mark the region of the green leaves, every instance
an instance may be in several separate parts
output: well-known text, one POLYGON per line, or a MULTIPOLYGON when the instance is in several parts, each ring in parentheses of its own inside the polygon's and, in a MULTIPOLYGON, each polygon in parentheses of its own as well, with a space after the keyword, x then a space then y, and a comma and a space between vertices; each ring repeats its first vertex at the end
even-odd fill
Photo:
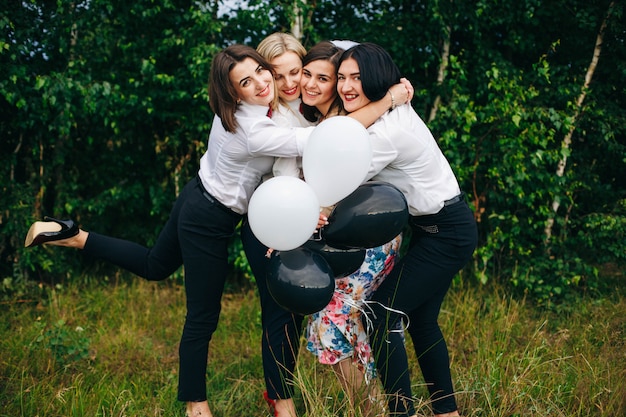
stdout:
POLYGON ((50 326, 43 322, 35 322, 34 325, 40 329, 40 333, 34 341, 29 346, 31 350, 43 348, 51 351, 57 365, 61 367, 69 367, 73 363, 89 359, 89 352, 90 340, 85 334, 84 328, 80 326, 76 326, 72 329, 68 327, 67 323, 62 318, 50 326))
MULTIPOLYGON (((23 250, 22 236, 31 222, 47 214, 73 218, 89 229, 149 244, 155 239, 181 186, 196 173, 212 122, 206 85, 212 57, 224 46, 235 41, 254 45, 273 31, 290 31, 299 10, 303 21, 303 42, 308 48, 321 39, 347 39, 377 42, 387 49, 417 92, 412 104, 430 127, 467 193, 479 225, 480 245, 468 270, 482 283, 492 278, 515 284, 515 288, 543 297, 563 298, 568 291, 589 288, 596 279, 594 273, 597 262, 623 262, 623 201, 626 194, 626 128, 624 18, 623 3, 614 6, 603 41, 603 48, 581 110, 577 106, 599 26, 607 14, 608 3, 576 0, 566 8, 533 0, 489 2, 435 2, 395 0, 248 1, 235 3, 234 13, 218 16, 219 1, 122 2, 115 0, 64 2, 33 1, 8 3, 0 16, 0 67, 3 75, 0 79, 0 174, 2 179, 0 237, 1 274, 17 279, 27 277, 52 278, 94 266, 69 251, 23 250), (562 176, 556 175, 559 161, 568 160, 562 176), (571 145, 562 147, 563 138, 572 130, 571 145), (553 222, 551 239, 546 239, 545 227, 553 222)), ((232 243, 231 256, 239 274, 249 273, 237 242, 232 243)))

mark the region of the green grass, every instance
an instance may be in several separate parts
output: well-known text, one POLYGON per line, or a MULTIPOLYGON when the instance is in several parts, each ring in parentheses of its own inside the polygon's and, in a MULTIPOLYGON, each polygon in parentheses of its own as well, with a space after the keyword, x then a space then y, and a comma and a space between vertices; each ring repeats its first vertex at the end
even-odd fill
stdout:
MULTIPOLYGON (((16 299, 1 303, 0 366, 0 416, 22 417, 49 416, 77 417, 92 416, 184 416, 184 406, 176 401, 179 338, 184 318, 184 290, 175 283, 150 283, 138 279, 125 283, 68 287, 45 291, 42 299, 16 299)), ((559 313, 539 310, 526 300, 513 299, 496 286, 457 285, 450 292, 444 304, 440 321, 448 342, 458 401, 464 416, 626 416, 626 303, 622 273, 614 279, 613 289, 601 298, 585 298, 559 313)), ((270 416, 261 395, 264 389, 260 353, 260 308, 254 289, 247 288, 225 295, 220 326, 212 341, 207 375, 209 401, 215 417, 270 416)), ((348 405, 330 369, 316 363, 311 354, 302 348, 295 378, 297 389, 296 403, 301 416, 359 416, 348 405)), ((410 352, 414 390, 419 415, 430 416, 428 395, 412 352, 410 352)))

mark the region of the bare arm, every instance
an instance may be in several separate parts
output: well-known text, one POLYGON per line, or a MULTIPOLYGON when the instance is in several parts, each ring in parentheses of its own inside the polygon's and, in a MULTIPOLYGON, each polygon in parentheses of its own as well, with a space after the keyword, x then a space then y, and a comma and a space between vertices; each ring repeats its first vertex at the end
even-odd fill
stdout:
POLYGON ((399 105, 407 103, 412 99, 414 90, 411 84, 406 78, 402 78, 400 83, 394 85, 389 89, 387 94, 381 99, 375 102, 371 102, 360 109, 349 114, 349 116, 355 119, 365 126, 366 128, 370 126, 381 116, 387 111, 394 108, 399 105))

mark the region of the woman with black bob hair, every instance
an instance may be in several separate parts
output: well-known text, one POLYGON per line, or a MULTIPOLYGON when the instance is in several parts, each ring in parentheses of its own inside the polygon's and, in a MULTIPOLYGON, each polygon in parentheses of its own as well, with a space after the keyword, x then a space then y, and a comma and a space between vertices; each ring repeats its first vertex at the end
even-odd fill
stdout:
POLYGON ((389 89, 388 85, 393 85, 400 82, 401 74, 399 69, 385 50, 376 44, 370 43, 362 43, 344 52, 341 57, 339 64, 344 61, 350 58, 354 59, 359 65, 361 83, 365 96, 371 101, 377 101, 383 98, 387 94, 389 89))
POLYGON ((370 43, 362 43, 346 51, 342 56, 339 64, 337 89, 346 111, 352 112, 387 94, 391 94, 392 108, 368 128, 374 155, 367 179, 389 182, 401 190, 406 198, 409 206, 411 235, 408 251, 373 295, 370 311, 366 309, 367 319, 374 326, 370 339, 377 363, 378 372, 389 398, 390 416, 415 416, 406 352, 401 334, 392 330, 404 319, 425 381, 431 394, 432 410, 435 415, 448 417, 459 416, 452 384, 447 345, 437 321, 441 305, 453 278, 471 258, 477 243, 477 229, 473 214, 466 202, 453 171, 427 126, 409 104, 398 105, 388 88, 400 79, 400 72, 389 54, 380 46, 370 43))

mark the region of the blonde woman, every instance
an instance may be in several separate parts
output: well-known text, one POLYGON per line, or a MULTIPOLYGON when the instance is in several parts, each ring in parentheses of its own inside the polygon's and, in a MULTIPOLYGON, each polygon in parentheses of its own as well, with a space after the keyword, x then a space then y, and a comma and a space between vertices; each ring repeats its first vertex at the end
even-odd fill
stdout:
MULTIPOLYGON (((245 218, 241 233, 242 243, 250 266, 254 274, 262 308, 262 359, 266 389, 263 395, 274 415, 281 417, 296 417, 296 412, 293 398, 293 388, 290 382, 295 368, 303 316, 291 313, 285 310, 276 303, 269 293, 266 281, 268 260, 265 256, 268 250, 253 234, 245 218)), ((266 37, 257 47, 257 51, 272 65, 278 98, 278 105, 274 107, 271 118, 276 124, 287 127, 312 126, 313 124, 305 119, 300 110, 301 102, 300 82, 302 71, 302 57, 307 53, 304 47, 293 35, 286 33, 274 33, 266 37)), ((276 158, 271 172, 265 177, 285 175, 301 177, 301 157, 294 158, 276 158)))

